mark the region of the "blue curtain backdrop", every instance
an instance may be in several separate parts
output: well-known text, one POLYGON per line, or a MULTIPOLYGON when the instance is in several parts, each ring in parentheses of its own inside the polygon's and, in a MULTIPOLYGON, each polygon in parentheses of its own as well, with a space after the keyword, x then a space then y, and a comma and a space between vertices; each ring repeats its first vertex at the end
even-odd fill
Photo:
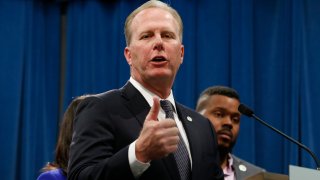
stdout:
MULTIPOLYGON (((140 0, 136 1, 118 0, 109 1, 93 0, 45 1, 16 0, 12 1, 0 1, 0 66, 1 138, 0 160, 7 163, 1 163, 0 173, 4 179, 22 179, 27 180, 36 179, 42 166, 48 161, 52 161, 61 112, 59 112, 59 100, 62 99, 63 111, 74 97, 84 94, 98 93, 122 86, 129 78, 129 68, 123 55, 125 44, 123 29, 125 18, 132 10, 145 1, 140 0), (60 50, 61 6, 66 4, 66 61, 61 63, 60 50)), ((317 132, 320 128, 320 121, 317 121, 320 101, 320 35, 320 0, 186 0, 164 0, 179 11, 184 22, 184 35, 185 57, 173 88, 176 100, 194 109, 198 95, 207 87, 214 85, 226 85, 235 88, 241 96, 242 102, 252 107, 257 115, 271 124, 309 147, 320 157, 320 146, 317 140, 317 132)), ((316 165, 310 155, 274 132, 251 119, 243 117, 241 123, 241 131, 234 153, 240 157, 265 168, 269 171, 288 174, 288 165, 291 164, 315 169, 316 165)))
POLYGON ((59 101, 59 66, 60 68, 59 41, 59 7, 54 4, 29 1, 0 1, 0 59, 1 63, 0 70, 0 85, 1 83, 0 98, 1 105, 0 138, 1 146, 0 151, 1 167, 0 169, 1 179, 24 179, 28 180, 35 179, 39 173, 40 168, 45 164, 45 161, 52 159, 56 140, 57 133, 59 101))

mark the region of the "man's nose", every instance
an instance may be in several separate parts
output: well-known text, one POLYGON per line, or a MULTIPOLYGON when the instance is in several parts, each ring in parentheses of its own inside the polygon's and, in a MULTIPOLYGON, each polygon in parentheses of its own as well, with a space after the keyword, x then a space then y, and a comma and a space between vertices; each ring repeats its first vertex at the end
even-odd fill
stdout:
POLYGON ((154 50, 156 50, 160 51, 164 49, 163 45, 163 41, 161 35, 156 35, 155 37, 154 46, 154 50))
POLYGON ((233 124, 232 126, 232 121, 231 117, 227 116, 223 119, 223 125, 224 125, 228 126, 232 128, 233 124))

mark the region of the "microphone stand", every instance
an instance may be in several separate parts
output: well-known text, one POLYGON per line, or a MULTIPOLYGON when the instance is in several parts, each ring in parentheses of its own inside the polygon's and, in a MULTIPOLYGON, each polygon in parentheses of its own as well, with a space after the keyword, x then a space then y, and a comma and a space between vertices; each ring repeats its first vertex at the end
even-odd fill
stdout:
POLYGON ((313 158, 315 160, 317 167, 316 169, 320 171, 320 163, 319 159, 317 159, 316 155, 308 148, 303 144, 297 141, 291 137, 285 134, 279 130, 270 125, 264 121, 262 120, 254 114, 250 115, 261 123, 265 125, 270 128, 276 132, 280 134, 292 142, 293 142, 299 146, 300 147, 307 151, 313 158))

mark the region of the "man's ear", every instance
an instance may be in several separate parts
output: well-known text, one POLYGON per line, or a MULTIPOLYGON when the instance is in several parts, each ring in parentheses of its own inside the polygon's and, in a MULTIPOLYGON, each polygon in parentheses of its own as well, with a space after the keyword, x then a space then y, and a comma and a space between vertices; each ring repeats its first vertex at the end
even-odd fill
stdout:
POLYGON ((126 47, 124 50, 124 55, 128 64, 129 64, 130 67, 132 63, 132 61, 131 57, 132 59, 131 53, 129 47, 126 47))
POLYGON ((184 53, 184 45, 181 45, 181 65, 183 63, 184 53))

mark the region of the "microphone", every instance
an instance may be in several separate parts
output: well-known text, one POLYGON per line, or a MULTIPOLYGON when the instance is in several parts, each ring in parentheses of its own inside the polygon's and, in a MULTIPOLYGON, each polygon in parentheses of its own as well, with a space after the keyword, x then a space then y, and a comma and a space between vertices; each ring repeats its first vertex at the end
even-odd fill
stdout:
POLYGON ((307 151, 313 158, 315 160, 317 167, 317 168, 315 169, 320 170, 320 162, 319 160, 313 152, 303 144, 301 143, 289 136, 279 130, 268 124, 264 121, 255 115, 253 110, 250 109, 250 108, 243 104, 240 104, 238 108, 239 112, 242 114, 247 116, 251 118, 252 117, 261 123, 270 128, 276 132, 283 136, 292 142, 296 144, 300 147, 307 151))

